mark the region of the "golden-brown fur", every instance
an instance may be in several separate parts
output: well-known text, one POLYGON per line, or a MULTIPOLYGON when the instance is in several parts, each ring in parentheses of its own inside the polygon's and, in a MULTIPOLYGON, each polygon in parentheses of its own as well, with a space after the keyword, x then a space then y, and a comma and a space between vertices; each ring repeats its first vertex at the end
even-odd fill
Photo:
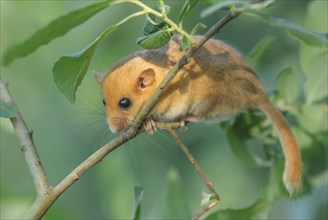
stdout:
MULTIPOLYGON (((283 117, 267 100, 262 84, 256 75, 236 50, 221 41, 213 40, 208 40, 195 54, 188 64, 184 66, 170 83, 157 103, 149 113, 148 118, 157 121, 198 121, 237 114, 244 110, 251 109, 262 109, 272 121, 278 131, 283 148, 286 160, 284 178, 284 182, 288 191, 292 194, 301 190, 302 184, 301 157, 294 137, 283 117)), ((106 104, 106 111, 108 123, 113 132, 121 131, 127 128, 143 105, 159 84, 171 67, 183 56, 183 52, 179 51, 178 37, 174 37, 167 45, 160 49, 139 51, 123 59, 114 65, 102 82, 104 96, 106 104), (127 109, 120 108, 118 102, 124 97, 132 100, 132 105, 127 109)))

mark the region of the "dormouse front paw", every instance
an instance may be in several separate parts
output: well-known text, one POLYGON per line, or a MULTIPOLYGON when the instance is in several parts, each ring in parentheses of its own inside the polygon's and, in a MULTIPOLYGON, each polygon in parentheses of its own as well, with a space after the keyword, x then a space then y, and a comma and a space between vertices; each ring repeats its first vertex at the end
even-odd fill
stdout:
POLYGON ((156 124, 152 118, 147 118, 143 123, 143 125, 144 129, 147 133, 152 134, 156 131, 157 131, 156 124))

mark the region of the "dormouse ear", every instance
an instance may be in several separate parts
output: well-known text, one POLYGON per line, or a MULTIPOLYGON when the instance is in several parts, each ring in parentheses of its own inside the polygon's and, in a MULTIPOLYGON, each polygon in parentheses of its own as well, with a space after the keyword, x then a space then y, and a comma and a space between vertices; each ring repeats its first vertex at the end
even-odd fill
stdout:
POLYGON ((152 84, 155 80, 155 72, 152 68, 148 68, 140 73, 137 77, 137 86, 142 89, 143 89, 152 84))
POLYGON ((101 86, 105 78, 105 75, 99 72, 95 71, 93 71, 93 74, 96 81, 97 81, 101 86))

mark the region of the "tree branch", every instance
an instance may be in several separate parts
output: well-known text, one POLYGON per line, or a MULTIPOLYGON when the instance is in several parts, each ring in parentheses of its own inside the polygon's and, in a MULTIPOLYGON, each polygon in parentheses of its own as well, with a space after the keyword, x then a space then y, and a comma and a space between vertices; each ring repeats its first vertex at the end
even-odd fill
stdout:
POLYGON ((41 199, 37 199, 32 206, 28 211, 24 217, 31 219, 40 219, 46 212, 60 195, 73 184, 78 180, 79 180, 81 176, 91 168, 101 161, 105 156, 129 140, 135 137, 135 134, 129 132, 122 134, 114 139, 109 143, 105 145, 98 150, 89 157, 78 166, 60 182, 60 183, 45 194, 43 196, 41 199))
POLYGON ((0 80, 1 99, 5 105, 11 105, 15 106, 16 112, 14 117, 10 118, 10 120, 17 135, 19 139, 21 145, 21 149, 24 154, 26 163, 27 163, 28 167, 34 183, 37 194, 39 196, 47 192, 50 187, 44 170, 42 164, 35 147, 32 136, 33 133, 27 126, 16 104, 12 98, 8 90, 7 83, 2 80, 0 80))
POLYGON ((241 14, 241 12, 237 12, 233 13, 231 12, 229 13, 215 24, 215 25, 210 28, 210 30, 205 33, 197 42, 195 46, 190 48, 190 49, 186 55, 187 57, 189 56, 191 57, 198 49, 199 48, 209 39, 221 30, 221 28, 225 26, 227 23, 236 18, 241 14))

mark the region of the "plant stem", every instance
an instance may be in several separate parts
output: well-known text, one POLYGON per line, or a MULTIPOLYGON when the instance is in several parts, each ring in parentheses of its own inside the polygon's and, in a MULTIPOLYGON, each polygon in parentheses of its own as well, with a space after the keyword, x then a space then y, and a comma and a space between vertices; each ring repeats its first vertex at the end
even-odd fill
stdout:
POLYGON ((155 10, 144 4, 138 0, 124 0, 121 2, 129 2, 139 6, 146 12, 154 15, 162 19, 168 24, 176 31, 187 38, 191 43, 192 44, 196 43, 195 42, 195 41, 187 32, 182 29, 182 27, 178 25, 166 16, 166 14, 164 14, 155 10))

